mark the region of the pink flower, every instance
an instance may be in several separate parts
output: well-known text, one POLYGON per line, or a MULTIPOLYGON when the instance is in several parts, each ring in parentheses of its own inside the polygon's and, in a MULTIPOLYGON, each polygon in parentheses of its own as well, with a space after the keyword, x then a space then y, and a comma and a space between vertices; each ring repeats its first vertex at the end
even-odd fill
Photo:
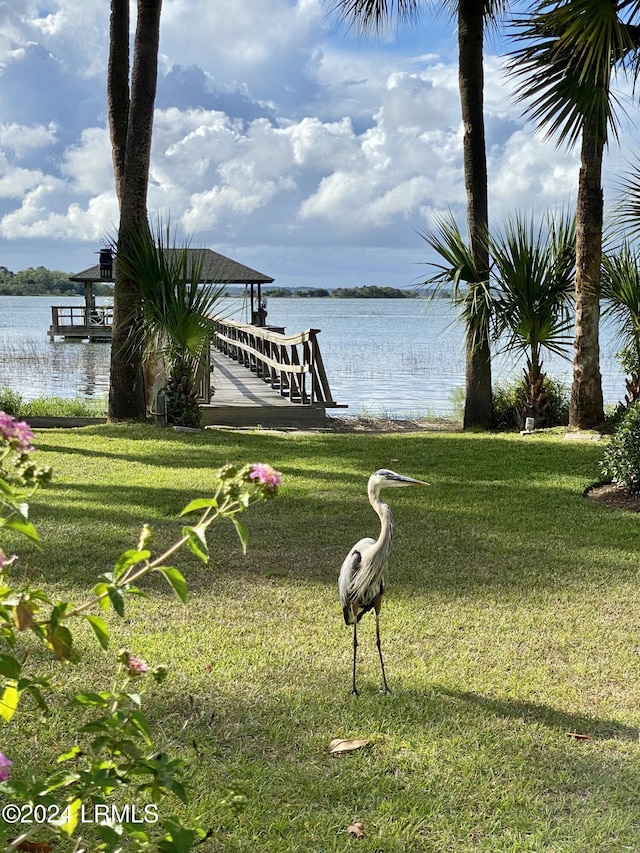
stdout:
POLYGON ((144 659, 130 655, 126 666, 125 667, 131 677, 136 677, 144 674, 148 672, 148 666, 144 659))
POLYGON ((0 571, 6 566, 12 565, 18 558, 18 554, 14 554, 10 557, 7 557, 2 549, 0 547, 0 571))
POLYGON ((255 463, 252 467, 249 476, 251 480, 257 480, 266 486, 269 491, 273 491, 281 484, 281 474, 269 465, 264 463, 255 463))
POLYGON ((23 453, 28 453, 34 450, 31 444, 34 436, 30 427, 25 421, 16 421, 12 416, 0 411, 0 436, 8 443, 18 449, 23 453))
POLYGON ((13 762, 6 757, 1 751, 0 753, 0 782, 3 782, 7 780, 9 776, 9 768, 12 766, 13 762))

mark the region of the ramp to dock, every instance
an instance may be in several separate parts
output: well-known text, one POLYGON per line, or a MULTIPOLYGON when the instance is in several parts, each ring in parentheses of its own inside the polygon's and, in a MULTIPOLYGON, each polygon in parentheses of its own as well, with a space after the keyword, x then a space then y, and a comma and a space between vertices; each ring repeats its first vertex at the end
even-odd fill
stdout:
POLYGON ((241 364, 228 358, 220 353, 215 353, 212 358, 213 371, 211 382, 213 395, 209 404, 201 405, 205 426, 228 426, 243 427, 260 426, 276 428, 320 428, 327 424, 326 408, 321 405, 303 405, 292 403, 241 364))
POLYGON ((253 426, 275 426, 301 428, 321 427, 327 423, 326 408, 342 407, 333 400, 318 343, 319 330, 313 328, 294 335, 286 335, 269 327, 259 327, 215 316, 213 322, 215 331, 211 356, 213 371, 211 379, 211 396, 205 395, 202 408, 206 425, 253 426))

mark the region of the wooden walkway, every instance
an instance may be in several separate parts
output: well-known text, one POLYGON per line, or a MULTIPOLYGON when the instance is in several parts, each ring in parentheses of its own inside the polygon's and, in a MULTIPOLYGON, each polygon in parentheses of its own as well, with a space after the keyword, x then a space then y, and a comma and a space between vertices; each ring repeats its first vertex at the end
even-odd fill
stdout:
POLYGON ((318 428, 326 425, 327 419, 326 410, 323 405, 301 405, 290 402, 243 365, 226 357, 221 353, 213 351, 212 356, 213 372, 211 380, 214 393, 209 404, 201 405, 205 426, 230 426, 243 427, 256 426, 290 428, 318 428))

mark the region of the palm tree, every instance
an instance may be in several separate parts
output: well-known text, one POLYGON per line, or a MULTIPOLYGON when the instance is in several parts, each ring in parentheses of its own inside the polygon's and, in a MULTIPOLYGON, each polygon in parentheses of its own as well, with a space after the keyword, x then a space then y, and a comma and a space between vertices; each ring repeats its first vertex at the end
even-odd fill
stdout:
POLYGON ((503 234, 489 240, 492 265, 491 309, 494 340, 500 344, 502 351, 525 352, 526 362, 520 394, 522 422, 527 417, 533 417, 539 426, 551 425, 547 422, 548 395, 542 357, 544 350, 565 357, 570 343, 571 313, 575 266, 575 221, 564 215, 558 218, 549 215, 536 231, 532 218, 527 223, 520 214, 508 221, 503 234))
POLYGON ((473 348, 478 337, 491 339, 504 351, 525 352, 526 365, 519 397, 522 418, 532 416, 543 425, 548 401, 542 354, 544 350, 563 355, 569 342, 571 294, 573 290, 575 230, 574 222, 564 215, 557 219, 549 215, 536 231, 532 220, 527 223, 520 215, 508 221, 502 234, 487 238, 486 249, 491 261, 490 276, 479 275, 473 256, 452 216, 439 219, 435 227, 421 234, 444 263, 428 263, 437 271, 423 283, 435 288, 433 296, 448 287, 466 328, 467 349, 473 348))
POLYGON ((605 254, 603 258, 602 283, 602 295, 605 306, 603 314, 613 318, 618 328, 618 337, 622 344, 617 356, 626 373, 626 405, 640 400, 640 250, 631 248, 628 243, 623 243, 617 252, 605 254))
POLYGON ((540 0, 533 14, 516 22, 517 35, 525 43, 512 54, 509 68, 519 81, 519 97, 526 102, 525 113, 562 144, 574 145, 581 139, 581 158, 576 209, 576 256, 574 365, 569 424, 580 429, 598 426, 604 418, 602 386, 599 364, 599 307, 603 220, 602 163, 609 130, 616 136, 615 97, 611 90, 612 79, 618 69, 624 71, 637 60, 638 30, 635 20, 640 13, 640 0, 540 0))
MULTIPOLYGON (((109 121, 113 155, 116 190, 120 207, 120 219, 117 251, 123 258, 127 252, 127 242, 133 235, 148 232, 147 209, 147 194, 156 86, 160 19, 162 0, 138 0, 133 65, 129 90, 129 0, 111 0, 110 50, 108 76, 109 121)), ((146 413, 141 351, 135 345, 136 334, 142 321, 140 288, 135 280, 126 276, 123 265, 116 265, 109 404, 109 420, 144 418, 146 413)))
MULTIPOLYGON (((486 235, 488 231, 488 188, 484 120, 484 85, 483 58, 485 25, 496 18, 508 6, 508 0, 443 0, 440 4, 415 0, 338 0, 333 7, 343 21, 350 25, 357 25, 363 33, 372 32, 379 34, 395 14, 401 22, 413 24, 422 5, 437 6, 447 9, 457 18, 459 57, 459 86, 462 112, 464 171, 467 200, 467 225, 469 244, 480 279, 488 272, 488 257, 486 247, 486 235)), ((479 319, 475 333, 468 336, 469 341, 475 338, 475 346, 466 351, 466 386, 464 426, 486 428, 493 422, 491 396, 491 370, 489 341, 476 333, 483 328, 479 319)), ((480 294, 477 300, 470 300, 470 305, 483 303, 480 294)))
POLYGON ((180 245, 172 238, 169 223, 164 228, 159 221, 155 234, 145 230, 128 235, 116 259, 127 279, 137 282, 141 297, 141 323, 134 332, 133 346, 144 354, 146 363, 162 362, 166 382, 163 389, 167 397, 169 423, 191 427, 200 426, 200 413, 197 401, 197 374, 202 365, 208 370, 208 352, 213 331, 211 318, 216 303, 226 292, 226 284, 212 282, 202 283, 204 255, 186 245, 180 245))
MULTIPOLYGON (((435 298, 443 293, 449 293, 458 310, 458 318, 465 328, 465 349, 467 353, 475 350, 481 342, 490 342, 491 298, 488 259, 486 271, 479 271, 476 262, 476 257, 462 235, 451 212, 448 216, 436 218, 433 226, 422 230, 419 234, 441 258, 443 263, 430 262, 426 264, 437 271, 420 283, 433 291, 430 298, 435 298)), ((485 242, 484 253, 489 258, 488 242, 485 242)))

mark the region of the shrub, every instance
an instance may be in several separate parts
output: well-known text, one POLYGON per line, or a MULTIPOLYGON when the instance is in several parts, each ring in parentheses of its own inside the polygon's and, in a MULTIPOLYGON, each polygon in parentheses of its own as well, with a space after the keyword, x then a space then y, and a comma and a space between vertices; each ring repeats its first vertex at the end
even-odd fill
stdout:
POLYGON ((605 476, 621 486, 625 491, 631 494, 640 494, 640 403, 633 403, 626 411, 619 422, 611 441, 605 449, 603 459, 601 463, 601 470, 605 476))
POLYGON ((13 417, 105 417, 107 411, 106 398, 84 398, 46 397, 42 396, 26 401, 21 394, 9 388, 0 388, 0 410, 13 417))
POLYGON ((18 393, 7 387, 0 388, 0 410, 13 417, 17 417, 21 415, 24 407, 24 402, 22 396, 18 393))
MULTIPOLYGON (((506 386, 498 386, 493 389, 493 400, 494 416, 497 430, 523 429, 524 391, 522 381, 506 386)), ((548 404, 545 413, 545 423, 535 425, 548 427, 568 425, 569 409, 570 397, 569 390, 562 382, 545 377, 543 386, 548 404)))

